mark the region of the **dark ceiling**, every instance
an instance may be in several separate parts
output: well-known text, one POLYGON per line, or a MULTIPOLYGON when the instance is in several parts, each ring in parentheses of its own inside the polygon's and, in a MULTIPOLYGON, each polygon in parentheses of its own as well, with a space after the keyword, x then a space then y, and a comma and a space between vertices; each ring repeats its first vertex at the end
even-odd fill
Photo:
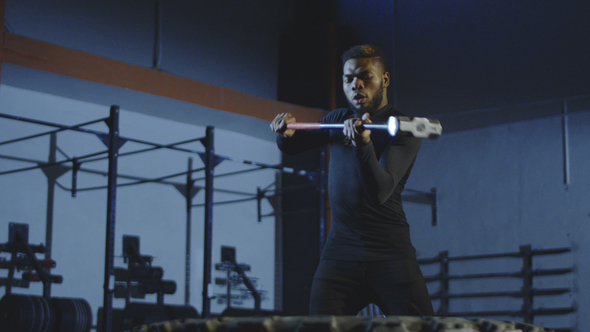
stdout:
MULTIPOLYGON (((321 28, 328 21, 336 24, 336 55, 348 46, 359 42, 376 44, 390 54, 390 69, 394 77, 395 89, 389 96, 400 110, 414 116, 423 115, 439 118, 448 132, 536 118, 590 110, 590 1, 486 0, 482 1, 460 0, 450 2, 433 0, 357 1, 326 1, 314 12, 310 1, 295 1, 296 22, 306 37, 305 42, 315 46, 330 40, 322 37, 321 28), (310 25, 321 33, 310 34, 310 25), (332 14, 327 14, 327 8, 333 8, 332 14)), ((341 64, 337 62, 335 84, 341 105, 342 95, 340 91, 339 74, 341 64)), ((307 106, 324 107, 325 103, 314 105, 308 102, 307 106)), ((303 50, 297 57, 305 58, 307 54, 303 50)), ((321 72, 319 65, 315 72, 321 72)))
MULTIPOLYGON (((186 34, 196 43, 206 43, 208 54, 234 56, 223 61, 254 61, 263 54, 278 52, 279 75, 277 93, 279 99, 307 106, 325 109, 342 105, 339 54, 350 45, 361 42, 379 45, 390 55, 390 70, 394 77, 395 88, 389 95, 400 110, 414 116, 430 116, 439 118, 448 132, 548 116, 560 116, 565 112, 590 110, 590 0, 553 1, 549 0, 459 0, 450 2, 433 0, 374 0, 370 1, 334 0, 296 0, 281 2, 258 0, 247 3, 231 1, 235 6, 207 3, 205 16, 192 18, 201 14, 198 3, 184 2, 176 4, 178 12, 187 6, 195 15, 182 14, 182 24, 176 21, 181 16, 168 17, 175 27, 196 29, 201 32, 186 34), (279 51, 262 50, 264 39, 279 37, 279 51), (246 35, 260 34, 260 43, 254 45, 240 44, 246 35), (222 50, 226 47, 239 47, 240 53, 222 50), (215 44, 202 36, 219 37, 215 44), (231 20, 222 21, 231 12, 231 20), (257 22, 248 29, 249 22, 257 22)), ((99 103, 106 103, 101 96, 116 96, 118 103, 144 109, 153 116, 167 108, 166 117, 181 121, 189 113, 194 113, 190 105, 168 100, 155 100, 153 96, 146 96, 141 103, 136 92, 116 91, 90 83, 80 85, 66 78, 45 74, 34 77, 26 70, 4 66, 2 74, 2 83, 99 103)), ((64 33, 70 42, 77 42, 72 37, 83 33, 67 27, 73 24, 64 13, 54 31, 39 30, 39 17, 47 16, 34 1, 6 0, 8 25, 14 32, 51 38, 64 33)), ((210 110, 200 115, 209 123, 269 140, 273 137, 267 130, 267 122, 210 110)), ((79 42, 100 52, 106 52, 100 37, 119 38, 116 32, 124 26, 122 13, 117 12, 117 27, 95 31, 97 38, 78 38, 79 42)), ((150 67, 152 41, 142 44, 134 41, 133 49, 140 45, 146 49, 139 58, 130 52, 131 46, 119 40, 117 55, 150 67)), ((140 15, 127 25, 134 40, 153 33, 153 22, 140 15)), ((69 1, 73 6, 51 6, 55 13, 84 10, 79 23, 94 24, 92 6, 81 6, 77 1, 69 1)), ((223 80, 224 76, 194 71, 196 77, 208 75, 226 85, 249 76, 239 75, 223 80)), ((146 9, 144 2, 129 0, 125 8, 141 7, 152 18, 153 5, 146 9)), ((193 60, 192 54, 179 62, 169 62, 167 67, 179 69, 193 60)), ((246 79, 238 89, 247 92, 261 81, 250 83, 246 79)), ((105 16, 107 6, 122 7, 121 2, 107 1, 101 4, 105 16)), ((191 52, 198 53, 205 49, 192 45, 191 52)), ((180 45, 178 32, 171 40, 180 45)), ((260 89, 262 95, 273 89, 260 89)), ((211 69, 209 64, 198 70, 211 69)))

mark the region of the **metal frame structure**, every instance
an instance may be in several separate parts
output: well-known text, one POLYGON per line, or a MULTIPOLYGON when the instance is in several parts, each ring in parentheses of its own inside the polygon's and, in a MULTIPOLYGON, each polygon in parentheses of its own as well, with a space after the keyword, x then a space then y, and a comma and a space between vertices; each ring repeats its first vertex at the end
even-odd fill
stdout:
MULTIPOLYGON (((322 156, 322 164, 317 172, 288 168, 281 165, 273 165, 215 155, 214 150, 214 127, 208 126, 204 137, 164 145, 120 136, 119 123, 119 106, 113 105, 110 109, 109 117, 70 126, 0 113, 0 117, 55 128, 54 130, 2 142, 0 145, 8 144, 48 135, 51 137, 49 162, 1 155, 0 158, 32 163, 37 165, 0 172, 3 175, 38 169, 42 170, 48 178, 48 209, 47 214, 48 222, 46 234, 46 259, 51 259, 53 200, 52 192, 56 185, 64 190, 70 191, 74 198, 78 192, 107 189, 107 208, 103 310, 102 325, 107 332, 112 331, 112 307, 114 287, 114 257, 115 221, 117 187, 148 183, 157 183, 175 186, 185 197, 187 217, 186 233, 185 288, 185 303, 188 304, 190 296, 190 264, 191 208, 201 206, 205 206, 203 302, 202 317, 210 316, 210 300, 208 286, 211 282, 211 257, 213 205, 254 200, 258 200, 259 205, 262 198, 270 198, 265 194, 270 190, 266 188, 253 194, 213 188, 214 177, 235 175, 259 170, 272 169, 307 177, 317 182, 323 195, 327 187, 327 171, 325 165, 325 151, 322 156), (170 149, 199 155, 206 167, 193 170, 191 157, 186 172, 150 179, 118 173, 118 158, 125 156, 152 151, 160 149, 170 149), (74 131, 96 135, 108 149, 78 157, 57 160, 57 151, 63 152, 57 146, 55 134, 65 131, 74 131), (107 185, 99 187, 77 188, 77 177, 79 172, 107 175, 107 185), (215 175, 214 168, 224 160, 255 166, 251 169, 215 175), (249 196, 244 199, 220 202, 213 202, 213 191, 249 196), (103 172, 82 168, 82 164, 108 159, 108 172, 103 172), (205 180, 205 204, 192 204, 192 199, 201 188, 194 185, 195 181, 205 180), (128 141, 148 145, 148 148, 122 153, 118 151, 128 141), (72 170, 72 188, 67 188, 58 182, 56 178, 72 170), (205 152, 187 149, 178 146, 200 140, 205 148, 205 152), (83 128, 101 122, 107 123, 109 133, 83 128), (186 184, 176 183, 167 179, 186 174, 186 184), (204 171, 204 178, 193 179, 192 173, 204 171), (129 183, 117 184, 117 177, 134 181, 129 183)), ((323 248, 327 210, 326 199, 321 202, 320 229, 320 238, 319 249, 323 248)), ((280 218, 281 210, 262 216, 259 208, 259 218, 274 216, 280 218)), ((282 192, 291 188, 281 188, 282 192)), ((275 190, 275 196, 281 193, 275 190)))
MULTIPOLYGON (((214 167, 221 161, 227 159, 233 159, 215 156, 213 148, 214 127, 207 127, 207 133, 205 137, 166 145, 158 144, 119 136, 119 106, 112 105, 109 117, 72 126, 68 126, 54 123, 5 114, 0 114, 1 118, 9 119, 56 128, 55 130, 1 142, 0 145, 8 144, 51 134, 51 149, 49 162, 33 160, 2 155, 0 158, 33 163, 38 165, 0 172, 1 176, 40 168, 48 175, 50 192, 54 187, 50 184, 57 185, 63 189, 71 191, 73 197, 80 191, 107 189, 107 211, 105 257, 104 290, 104 313, 102 325, 106 331, 112 331, 112 308, 114 285, 114 246, 115 230, 116 190, 118 186, 138 184, 152 182, 173 185, 178 189, 183 189, 187 202, 187 226, 186 285, 190 286, 188 281, 190 277, 190 226, 192 203, 192 197, 202 188, 197 188, 193 185, 198 179, 192 179, 192 172, 205 171, 206 208, 205 213, 205 239, 206 247, 204 261, 204 283, 210 282, 211 264, 212 208, 214 167), (165 179, 185 174, 175 174, 155 179, 149 179, 118 174, 117 167, 119 157, 163 148, 178 150, 191 153, 197 153, 205 161, 205 167, 197 170, 192 170, 192 159, 189 159, 189 169, 186 173, 187 179, 186 185, 170 182, 165 179), (57 148, 55 134, 68 130, 97 135, 106 146, 107 150, 75 158, 68 158, 59 161, 55 160, 57 148), (84 172, 107 175, 107 187, 77 188, 77 177, 79 172, 84 172), (80 164, 108 159, 108 173, 104 173, 82 168, 80 164), (150 148, 119 154, 119 148, 127 141, 150 145, 150 148), (205 153, 177 147, 179 145, 199 140, 205 147, 205 153), (57 182, 57 178, 72 169, 72 188, 66 188, 57 182), (83 127, 105 121, 109 129, 108 133, 83 128, 83 127), (117 177, 135 180, 135 182, 117 185, 117 177), (50 168, 58 168, 56 174, 49 175, 50 168), (106 153, 107 157, 97 157, 106 153), (71 167, 64 165, 72 163, 71 167)), ((50 259, 51 255, 53 205, 51 200, 48 205, 48 228, 46 238, 47 250, 46 259, 50 259)), ((203 291, 204 315, 208 315, 209 301, 206 285, 203 291)), ((255 170, 271 168, 281 170, 281 165, 269 165, 251 162, 245 162, 258 166, 255 170)), ((190 288, 186 287, 185 302, 189 302, 190 288)), ((245 193, 223 190, 230 193, 244 195, 245 193)), ((49 287, 44 293, 50 294, 49 287)), ((257 194, 250 194, 255 198, 257 194)))
MULTIPOLYGON (((37 134, 1 142, 0 146, 39 137, 50 135, 50 153, 49 162, 1 155, 0 158, 36 164, 36 166, 27 167, 0 172, 1 176, 40 168, 48 178, 49 185, 48 202, 48 225, 46 235, 46 260, 51 258, 53 202, 53 193, 55 185, 70 192, 74 198, 78 192, 107 189, 107 210, 104 282, 104 314, 102 325, 106 331, 112 331, 112 307, 114 287, 114 253, 116 197, 117 187, 148 183, 157 183, 175 186, 185 197, 187 217, 185 275, 185 303, 188 304, 190 296, 190 263, 191 211, 193 207, 205 206, 205 226, 204 233, 205 241, 202 315, 206 317, 210 315, 210 298, 207 290, 211 280, 211 257, 213 205, 254 200, 258 200, 259 207, 262 199, 267 197, 268 187, 254 194, 213 188, 214 169, 220 162, 227 160, 254 166, 253 169, 244 170, 216 175, 220 176, 231 176, 259 170, 272 169, 288 173, 292 173, 312 178, 317 176, 316 172, 311 172, 284 167, 280 165, 272 165, 214 155, 214 128, 210 126, 206 128, 206 136, 200 138, 164 145, 120 136, 119 126, 119 106, 113 105, 110 109, 109 117, 70 126, 0 113, 0 117, 50 127, 57 129, 37 134), (205 167, 192 170, 192 158, 190 158, 187 172, 150 179, 134 176, 119 174, 117 169, 119 157, 157 150, 158 149, 169 149, 196 154, 203 160, 205 167), (107 150, 73 158, 69 157, 57 147, 56 134, 63 131, 74 131, 96 135, 106 146, 107 150), (79 172, 107 175, 107 186, 78 188, 77 180, 79 172), (248 198, 222 202, 213 202, 213 191, 249 196, 248 198), (108 172, 103 172, 83 168, 81 164, 108 159, 108 172), (148 148, 122 153, 118 150, 128 141, 148 145, 148 148), (199 141, 205 146, 205 152, 196 151, 179 147, 179 145, 199 141), (68 188, 60 184, 57 179, 70 170, 72 171, 72 187, 68 188), (87 129, 83 127, 102 122, 106 123, 109 129, 108 133, 87 129), (205 204, 193 204, 192 199, 201 189, 205 189, 205 204), (186 174, 186 184, 172 182, 167 179, 186 174), (192 173, 204 171, 205 177, 194 179, 192 173), (130 179, 129 183, 117 184, 117 178, 130 179), (205 187, 196 187, 194 182, 205 180, 205 187), (63 160, 57 160, 57 150, 67 157, 63 160)), ((259 219, 272 216, 279 217, 277 212, 261 216, 259 208, 259 219)), ((51 293, 49 288, 46 292, 51 293)))
MULTIPOLYGON (((440 301, 440 305, 436 313, 437 316, 470 317, 494 317, 502 316, 521 317, 525 323, 534 324, 534 316, 555 315, 565 315, 576 311, 575 305, 559 308, 533 308, 534 296, 553 296, 571 293, 572 289, 568 287, 539 289, 533 287, 533 278, 539 276, 555 276, 568 274, 574 271, 573 267, 542 269, 533 269, 533 260, 534 256, 558 255, 571 252, 571 248, 537 249, 532 249, 530 245, 522 245, 517 252, 477 255, 450 257, 448 251, 442 251, 436 257, 417 260, 421 266, 433 264, 439 264, 439 271, 436 275, 425 276, 425 282, 430 283, 439 283, 439 288, 437 292, 430 295, 431 299, 440 301), (450 312, 450 299, 480 298, 493 298, 495 297, 503 297, 522 298, 522 307, 518 310, 497 310, 465 312, 450 312), (479 261, 483 262, 490 259, 501 259, 503 258, 522 259, 522 267, 519 271, 505 272, 487 272, 467 274, 449 274, 449 266, 451 262, 468 261, 479 261), (449 280, 488 280, 496 278, 511 278, 522 279, 522 286, 520 290, 502 290, 472 293, 454 293, 450 291, 449 280)), ((559 331, 571 331, 571 328, 558 328, 559 331)))

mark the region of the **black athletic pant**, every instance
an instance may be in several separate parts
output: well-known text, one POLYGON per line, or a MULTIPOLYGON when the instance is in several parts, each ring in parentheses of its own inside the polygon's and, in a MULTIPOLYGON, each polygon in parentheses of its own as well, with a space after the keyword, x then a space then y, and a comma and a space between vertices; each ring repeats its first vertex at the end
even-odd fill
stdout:
POLYGON ((315 274, 311 290, 310 315, 351 315, 356 316, 358 312, 371 303, 376 304, 385 315, 416 316, 433 316, 434 312, 422 274, 417 261, 412 258, 399 260, 368 262, 321 260, 315 274))

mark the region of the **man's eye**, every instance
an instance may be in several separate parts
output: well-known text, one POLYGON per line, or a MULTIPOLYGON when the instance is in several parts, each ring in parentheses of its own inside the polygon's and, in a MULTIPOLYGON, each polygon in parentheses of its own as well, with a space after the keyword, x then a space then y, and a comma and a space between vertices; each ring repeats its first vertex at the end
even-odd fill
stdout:
POLYGON ((344 82, 347 83, 351 83, 353 80, 353 78, 349 77, 344 77, 344 82))

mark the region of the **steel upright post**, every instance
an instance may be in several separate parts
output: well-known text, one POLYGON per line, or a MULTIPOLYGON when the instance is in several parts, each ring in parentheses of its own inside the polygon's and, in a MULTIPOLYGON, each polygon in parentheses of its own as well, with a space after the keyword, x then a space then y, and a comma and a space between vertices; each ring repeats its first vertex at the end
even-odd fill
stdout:
POLYGON ((320 222, 319 251, 320 257, 322 251, 325 244, 327 229, 326 231, 327 217, 327 180, 328 176, 327 171, 327 149, 323 147, 320 152, 320 172, 318 184, 320 193, 320 222))
POLYGON ((564 179, 563 179, 566 190, 568 189, 570 182, 570 162, 569 139, 569 125, 567 99, 563 99, 562 106, 562 135, 563 157, 563 163, 564 179))
POLYGON ((214 127, 208 125, 206 132, 206 137, 205 176, 205 206, 204 239, 204 254, 203 297, 202 317, 210 317, 210 298, 208 292, 208 288, 211 282, 212 256, 212 226, 213 204, 213 180, 215 163, 214 162, 214 127))
POLYGON ((440 267, 440 288, 439 292, 441 297, 439 310, 436 315, 445 316, 448 314, 449 310, 449 258, 448 251, 440 251, 439 257, 440 267))
MULTIPOLYGON (((57 176, 46 173, 48 182, 47 202, 46 213, 46 246, 45 259, 50 262, 52 258, 53 227, 54 208, 55 190, 57 176)), ((55 132, 50 135, 50 142, 49 163, 56 163, 57 140, 57 136, 55 132)), ((47 300, 49 300, 51 296, 51 282, 43 282, 43 297, 47 300)), ((50 272, 50 268, 47 268, 48 276, 50 272)))
POLYGON ((194 185, 194 182, 192 178, 192 163, 193 159, 189 157, 188 163, 188 167, 185 198, 186 198, 186 250, 185 259, 185 305, 189 305, 190 301, 190 280, 191 250, 191 221, 192 199, 192 189, 194 185))
POLYGON ((102 320, 103 332, 113 332, 112 311, 114 284, 114 252, 116 197, 117 181, 117 165, 119 145, 119 106, 113 105, 110 110, 109 127, 108 171, 107 206, 106 238, 105 261, 103 317, 98 317, 102 320))
POLYGON ((533 289, 532 252, 531 245, 524 245, 520 247, 520 252, 522 256, 523 260, 523 266, 521 271, 523 279, 523 285, 522 289, 523 295, 523 304, 521 310, 524 322, 527 323, 532 324, 534 319, 533 304, 533 289))

